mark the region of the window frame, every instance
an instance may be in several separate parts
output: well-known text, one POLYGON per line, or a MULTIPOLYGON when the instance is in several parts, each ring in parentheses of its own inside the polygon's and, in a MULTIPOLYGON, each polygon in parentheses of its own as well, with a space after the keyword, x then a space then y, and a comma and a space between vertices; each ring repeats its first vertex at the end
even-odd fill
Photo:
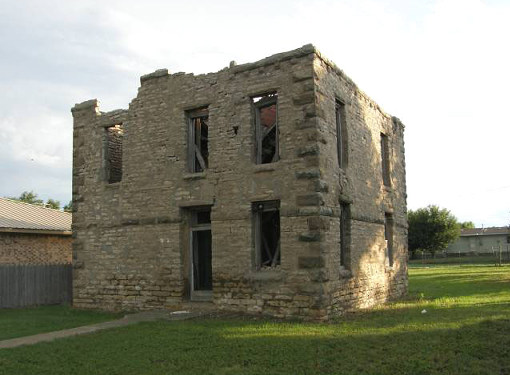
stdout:
POLYGON ((254 113, 255 139, 255 164, 271 164, 280 160, 279 148, 279 132, 278 109, 278 93, 275 91, 259 95, 253 96, 252 95, 251 100, 254 113), (275 124, 273 125, 275 129, 275 151, 272 160, 269 162, 263 163, 262 158, 263 142, 265 137, 269 132, 269 131, 264 135, 262 132, 261 117, 260 112, 262 108, 271 107, 269 106, 275 105, 276 112, 275 117, 275 124), (260 98, 257 102, 254 100, 260 98))
POLYGON ((391 187, 391 175, 390 154, 389 139, 388 135, 384 134, 385 133, 380 133, 380 137, 381 139, 380 143, 381 151, 381 164, 383 184, 386 187, 391 187))
POLYGON ((348 165, 347 138, 348 140, 347 135, 346 106, 344 102, 336 98, 335 103, 335 114, 337 145, 337 157, 338 165, 340 169, 346 169, 348 165))
POLYGON ((347 202, 340 202, 340 215, 339 219, 340 233, 340 268, 350 270, 351 264, 351 204, 347 202))
POLYGON ((104 180, 108 185, 116 184, 121 182, 123 177, 123 143, 124 131, 123 122, 112 124, 103 127, 104 131, 103 159, 103 168, 104 180), (111 128, 117 129, 121 139, 120 142, 120 165, 117 166, 119 171, 118 177, 112 178, 112 162, 111 158, 112 154, 110 151, 111 135, 111 128))
MULTIPOLYGON (((194 268, 198 265, 198 260, 196 256, 198 257, 198 240, 196 237, 199 232, 209 232, 212 237, 210 214, 211 214, 211 206, 197 206, 189 209, 189 231, 190 269, 190 292, 192 293, 197 291, 212 290, 212 285, 210 289, 201 289, 197 288, 195 276, 198 271, 199 270, 194 268), (209 217, 207 222, 199 223, 199 214, 208 212, 209 217)), ((212 268, 211 270, 211 278, 212 276, 212 268)))
POLYGON ((252 202, 252 206, 254 235, 254 248, 255 252, 254 259, 254 265, 256 270, 259 271, 263 269, 274 269, 281 265, 281 225, 280 204, 280 200, 269 200, 267 201, 262 201, 252 202), (269 266, 262 264, 262 223, 262 214, 267 212, 277 212, 278 216, 278 225, 276 231, 277 242, 275 252, 272 254, 268 254, 273 258, 269 266))
POLYGON ((186 112, 187 124, 187 170, 191 173, 199 173, 204 172, 208 169, 209 165, 209 110, 207 105, 196 109, 190 110, 186 112), (199 119, 207 119, 207 137, 206 141, 207 145, 207 153, 204 158, 201 142, 197 146, 196 139, 197 136, 196 131, 196 121, 199 119), (197 158, 198 160, 198 166, 197 163, 197 158))
POLYGON ((387 263, 389 267, 393 267, 394 261, 394 223, 393 214, 385 211, 384 222, 384 235, 386 247, 385 249, 386 255, 387 263))

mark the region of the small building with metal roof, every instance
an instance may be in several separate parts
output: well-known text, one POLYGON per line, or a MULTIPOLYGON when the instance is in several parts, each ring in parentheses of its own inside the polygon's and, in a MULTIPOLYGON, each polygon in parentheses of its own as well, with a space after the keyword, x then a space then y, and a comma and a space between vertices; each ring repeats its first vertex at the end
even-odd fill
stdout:
POLYGON ((0 197, 0 264, 67 264, 72 262, 72 236, 71 228, 72 214, 58 210, 47 208, 43 206, 26 203, 0 197))
POLYGON ((490 254, 501 251, 507 253, 510 249, 510 227, 489 227, 487 228, 470 228, 462 229, 461 232, 460 237, 447 248, 446 252, 450 254, 490 254))

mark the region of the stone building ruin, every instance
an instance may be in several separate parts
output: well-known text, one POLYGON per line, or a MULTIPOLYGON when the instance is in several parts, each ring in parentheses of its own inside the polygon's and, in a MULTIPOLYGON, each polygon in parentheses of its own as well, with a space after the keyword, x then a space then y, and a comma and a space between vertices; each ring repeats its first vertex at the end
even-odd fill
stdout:
POLYGON ((127 109, 101 113, 96 99, 74 105, 73 198, 73 223, 74 303, 75 307, 126 310, 174 308, 197 301, 209 301, 214 309, 318 320, 325 320, 348 311, 370 307, 404 295, 407 290, 407 240, 406 197, 403 126, 397 118, 389 116, 345 75, 310 44, 301 48, 242 65, 233 64, 217 73, 196 75, 160 70, 141 77, 141 87, 127 109))

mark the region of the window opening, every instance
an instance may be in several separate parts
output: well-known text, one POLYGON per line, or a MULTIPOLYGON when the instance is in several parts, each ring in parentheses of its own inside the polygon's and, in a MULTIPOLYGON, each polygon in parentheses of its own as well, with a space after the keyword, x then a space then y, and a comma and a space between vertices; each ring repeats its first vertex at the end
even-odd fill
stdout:
POLYGON ((254 213, 255 225, 256 269, 273 268, 280 265, 281 256, 280 255, 280 222, 279 201, 267 201, 263 202, 253 202, 252 209, 254 213))
POLYGON ((393 218, 391 214, 389 213, 385 213, 385 221, 384 223, 385 227, 385 231, 386 253, 388 261, 389 267, 393 266, 393 218))
POLYGON ((255 110, 255 126, 256 148, 256 164, 263 164, 275 162, 279 160, 279 138, 277 106, 277 92, 252 98, 253 103, 255 110))
POLYGON ((118 124, 106 128, 106 138, 105 161, 105 171, 106 179, 109 184, 120 182, 122 179, 122 153, 123 129, 122 124, 118 124))
POLYGON ((390 168, 389 149, 388 136, 382 133, 381 134, 381 151, 382 173, 384 186, 388 186, 389 187, 391 186, 390 173, 390 168))
POLYGON ((209 154, 208 147, 208 108, 202 108, 200 109, 188 112, 188 137, 189 135, 188 144, 188 167, 190 172, 200 172, 205 171, 208 167, 208 158, 209 154))
POLYGON ((340 168, 345 169, 347 165, 347 138, 346 119, 345 104, 337 100, 336 103, 336 124, 337 146, 337 152, 338 164, 340 168))
POLYGON ((192 210, 191 213, 191 227, 190 225, 191 237, 192 265, 192 290, 195 291, 212 290, 212 244, 210 218, 210 209, 207 208, 192 210))
POLYGON ((340 265, 348 269, 348 265, 350 262, 350 208, 350 204, 346 203, 341 203, 340 220, 340 265))

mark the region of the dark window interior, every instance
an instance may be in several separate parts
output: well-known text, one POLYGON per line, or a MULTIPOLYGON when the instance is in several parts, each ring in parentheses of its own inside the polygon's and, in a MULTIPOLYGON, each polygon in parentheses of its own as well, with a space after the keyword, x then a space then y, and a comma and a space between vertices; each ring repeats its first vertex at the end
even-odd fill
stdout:
POLYGON ((381 134, 381 154, 382 170, 383 182, 385 186, 391 186, 390 175, 390 168, 389 147, 388 136, 382 133, 381 134))
POLYGON ((390 267, 393 266, 393 218, 391 214, 389 213, 385 213, 385 234, 386 248, 389 265, 390 267))
POLYGON ((199 211, 197 212, 196 213, 196 224, 210 224, 210 211, 199 211))
POLYGON ((341 266, 348 267, 350 260, 350 204, 346 203, 341 203, 340 222, 340 262, 341 266))
POLYGON ((277 109, 277 94, 275 93, 265 95, 253 98, 253 102, 255 109, 256 133, 256 160, 257 164, 262 164, 271 163, 279 160, 278 132, 277 109))
POLYGON ((256 240, 255 238, 257 254, 257 268, 270 268, 280 265, 280 224, 279 201, 269 201, 267 202, 257 202, 253 203, 253 209, 255 216, 256 234, 255 232, 256 240))
POLYGON ((190 172, 201 172, 208 168, 208 158, 209 154, 208 147, 208 112, 207 108, 196 110, 188 113, 189 121, 189 168, 190 172))
POLYGON ((206 209, 199 209, 191 211, 192 254, 193 280, 193 290, 212 290, 212 244, 210 220, 210 209, 206 209))
POLYGON ((336 101, 336 123, 337 145, 337 150, 338 164, 340 168, 344 169, 347 165, 347 144, 346 146, 347 138, 346 119, 345 104, 339 101, 336 101))
POLYGON ((106 179, 109 184, 119 182, 122 180, 122 155, 123 151, 122 147, 123 135, 123 129, 121 124, 117 124, 106 128, 106 136, 105 165, 106 179))
POLYGON ((194 290, 212 290, 212 269, 211 234, 211 230, 193 231, 193 272, 194 290))

